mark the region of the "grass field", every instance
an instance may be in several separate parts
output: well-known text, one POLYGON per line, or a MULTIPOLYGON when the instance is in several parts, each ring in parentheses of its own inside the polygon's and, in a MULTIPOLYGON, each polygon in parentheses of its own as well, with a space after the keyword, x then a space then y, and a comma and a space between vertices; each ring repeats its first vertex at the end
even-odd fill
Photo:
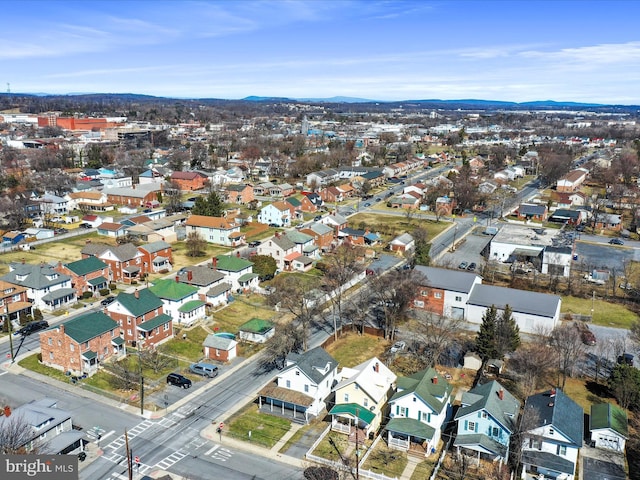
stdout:
POLYGON ((258 302, 262 300, 262 296, 253 295, 248 296, 241 296, 224 308, 218 311, 213 314, 214 322, 214 328, 218 328, 220 332, 228 332, 236 334, 239 326, 253 318, 259 318, 265 320, 271 320, 277 315, 282 318, 282 315, 266 307, 261 306, 258 302))
POLYGON ((335 461, 340 461, 341 459, 337 451, 344 452, 348 446, 348 439, 345 435, 332 432, 329 432, 318 445, 312 453, 317 456, 335 461), (329 441, 330 437, 332 439, 338 451, 333 447, 329 441))
POLYGON ((273 447, 281 437, 291 429, 291 422, 286 419, 257 412, 256 405, 251 405, 248 409, 244 411, 239 415, 231 419, 228 423, 229 434, 236 438, 268 448, 273 447), (249 432, 251 432, 251 436, 249 441, 249 432))
POLYGON ((403 215, 389 215, 369 213, 359 213, 350 218, 350 223, 354 228, 367 229, 384 235, 386 240, 391 240, 396 236, 403 233, 412 231, 418 227, 425 228, 427 231, 428 238, 433 238, 451 225, 450 222, 437 222, 420 218, 420 219, 414 217, 407 219, 405 210, 389 209, 394 211, 403 213, 403 215))
POLYGON ((597 298, 595 300, 578 298, 569 296, 562 296, 561 318, 565 320, 566 314, 572 314, 591 315, 591 310, 593 307, 593 324, 628 329, 637 318, 636 314, 622 305, 605 301, 597 298))
POLYGON ((183 359, 186 361, 195 362, 203 358, 203 342, 209 333, 201 327, 196 327, 192 329, 183 331, 177 328, 175 330, 175 337, 158 347, 160 352, 183 359), (183 334, 186 334, 186 339, 183 339, 183 334))
POLYGON ((378 442, 374 451, 371 452, 364 464, 362 468, 378 472, 383 472, 386 476, 391 477, 400 478, 408 462, 407 455, 406 453, 398 450, 388 448, 384 442, 378 442))
POLYGON ((381 357, 389 346, 389 342, 382 338, 369 335, 359 335, 356 333, 348 333, 326 348, 327 352, 335 358, 341 367, 353 367, 373 357, 381 357))

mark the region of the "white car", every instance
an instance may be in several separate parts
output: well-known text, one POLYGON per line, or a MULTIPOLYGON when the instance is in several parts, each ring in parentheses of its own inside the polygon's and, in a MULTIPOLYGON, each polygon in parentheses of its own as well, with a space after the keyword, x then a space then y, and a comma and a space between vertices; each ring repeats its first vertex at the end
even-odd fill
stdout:
POLYGON ((404 350, 406 346, 406 342, 402 341, 396 341, 392 346, 390 350, 391 353, 395 353, 401 350, 404 350))

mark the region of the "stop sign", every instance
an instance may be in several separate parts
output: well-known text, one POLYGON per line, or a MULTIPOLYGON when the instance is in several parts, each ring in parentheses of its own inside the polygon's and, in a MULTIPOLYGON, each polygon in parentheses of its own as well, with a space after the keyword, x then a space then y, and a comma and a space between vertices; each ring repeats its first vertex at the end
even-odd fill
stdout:
POLYGON ((138 463, 136 464, 140 463, 140 459, 139 456, 135 456, 134 459, 135 463, 138 463))

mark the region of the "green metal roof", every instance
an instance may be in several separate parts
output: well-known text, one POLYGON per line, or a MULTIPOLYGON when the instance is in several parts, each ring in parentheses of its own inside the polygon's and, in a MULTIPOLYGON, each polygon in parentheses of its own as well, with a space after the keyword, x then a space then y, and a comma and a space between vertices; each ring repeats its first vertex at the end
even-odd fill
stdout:
POLYGON ((118 323, 113 320, 103 312, 99 311, 80 316, 63 323, 65 333, 71 338, 78 343, 82 343, 99 336, 118 327, 118 323))
POLYGON ((255 278, 259 277, 259 275, 254 273, 247 273, 242 275, 238 278, 238 282, 242 283, 243 282, 248 282, 255 278))
POLYGON ((413 393, 418 397, 435 412, 440 413, 447 403, 439 399, 438 397, 445 399, 448 397, 453 387, 447 382, 445 378, 441 375, 433 368, 429 368, 418 372, 408 377, 398 377, 397 382, 398 391, 392 396, 391 401, 413 393), (434 377, 438 379, 434 384, 434 377))
POLYGON ((185 313, 190 312, 206 304, 204 302, 200 300, 192 300, 187 302, 180 307, 178 309, 179 312, 185 313))
POLYGON ((234 256, 224 255, 219 255, 215 257, 217 261, 217 270, 237 272, 250 267, 254 264, 249 261, 234 256))
POLYGON ((346 404, 338 404, 333 407, 329 413, 329 414, 334 415, 342 415, 346 414, 351 416, 354 418, 358 418, 367 424, 371 424, 376 415, 367 408, 360 405, 356 403, 348 403, 346 404))
POLYGON ((154 282, 153 286, 148 288, 159 298, 177 301, 192 295, 199 289, 193 286, 170 279, 161 279, 154 282))
POLYGON ((172 321, 172 319, 169 315, 165 314, 161 314, 154 318, 144 322, 138 325, 137 329, 139 330, 148 332, 159 326, 172 321))
POLYGON ((97 353, 92 351, 89 351, 82 353, 82 355, 85 359, 90 360, 97 358, 97 353))
POLYGON ((590 430, 601 429, 611 429, 628 439, 628 420, 626 412, 618 407, 609 403, 603 403, 599 404, 591 405, 590 426, 590 430))
POLYGON ((100 276, 93 279, 88 280, 88 283, 93 286, 96 286, 101 285, 107 283, 107 279, 103 276, 100 276))
POLYGON ((389 421, 386 427, 388 431, 400 433, 426 440, 431 440, 436 430, 432 427, 415 419, 405 418, 394 418, 389 421))
POLYGON ((119 337, 116 337, 112 338, 112 343, 115 345, 120 346, 124 344, 125 342, 123 338, 118 336, 119 337))
POLYGON ((137 317, 163 306, 162 300, 148 289, 142 289, 137 291, 139 298, 136 298, 135 293, 130 294, 128 293, 119 293, 116 299, 120 304, 132 314, 137 317))
POLYGON ((72 262, 65 264, 66 267, 78 276, 82 276, 95 271, 104 269, 109 266, 95 256, 90 256, 90 257, 72 262))
POLYGON ((257 318, 253 318, 239 327, 239 330, 259 334, 263 334, 272 329, 273 325, 271 322, 257 318))

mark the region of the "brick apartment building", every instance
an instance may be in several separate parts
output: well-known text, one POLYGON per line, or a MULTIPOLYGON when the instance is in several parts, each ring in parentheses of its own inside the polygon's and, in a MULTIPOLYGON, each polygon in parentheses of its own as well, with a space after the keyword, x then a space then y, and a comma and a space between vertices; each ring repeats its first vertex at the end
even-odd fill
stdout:
POLYGON ((89 257, 65 264, 59 263, 55 268, 58 272, 71 276, 71 285, 76 291, 77 297, 82 297, 83 293, 88 291, 97 296, 100 290, 107 288, 111 277, 111 273, 108 265, 96 257, 89 257))

